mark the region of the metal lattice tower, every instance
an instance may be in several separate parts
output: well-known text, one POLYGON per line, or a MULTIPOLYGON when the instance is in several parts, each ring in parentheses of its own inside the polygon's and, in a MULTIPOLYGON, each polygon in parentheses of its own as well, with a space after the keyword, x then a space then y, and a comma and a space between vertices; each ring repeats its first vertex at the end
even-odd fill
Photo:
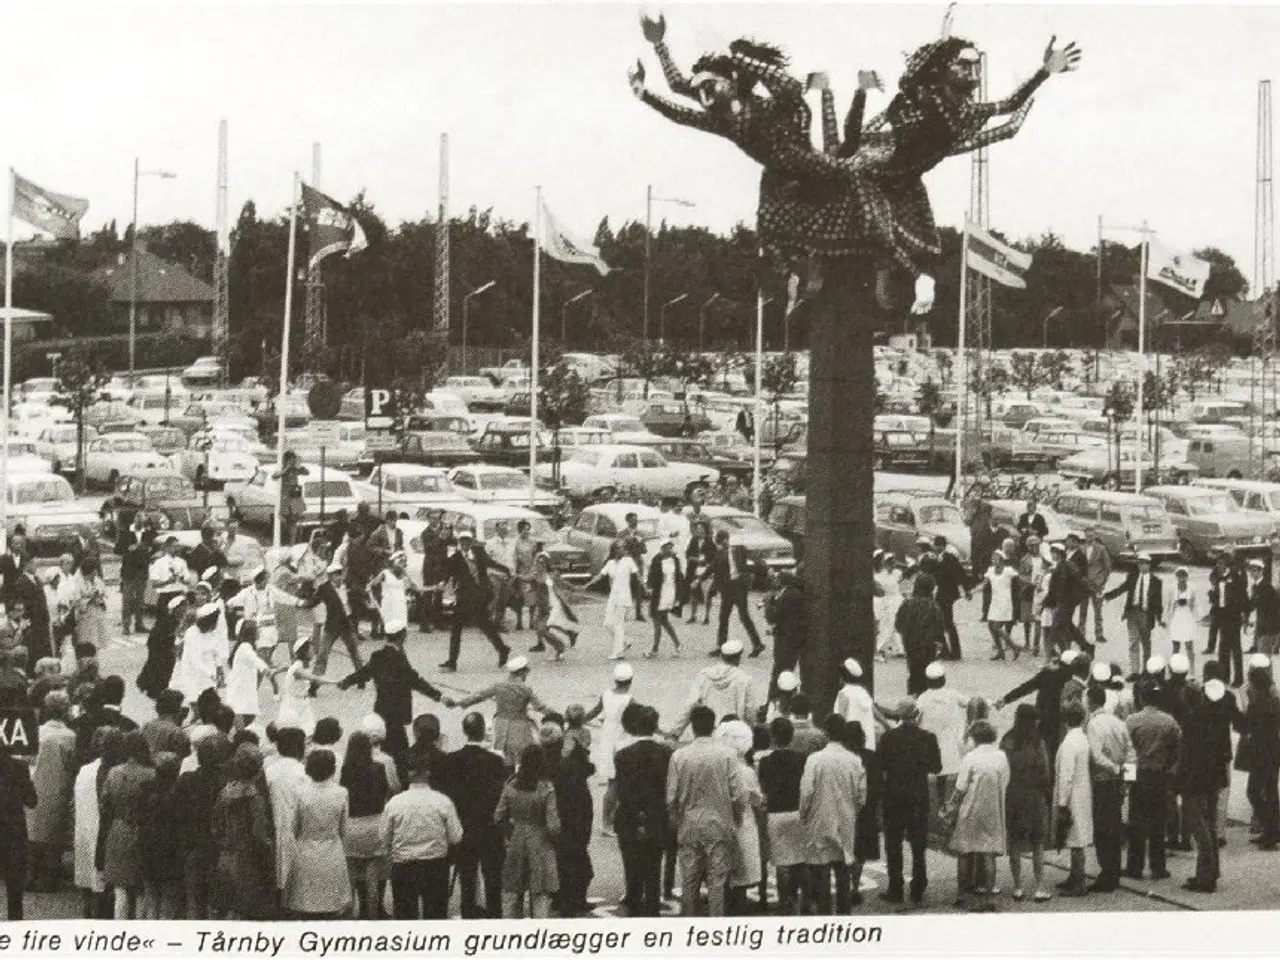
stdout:
MULTIPOLYGON (((992 344, 992 317, 991 284, 989 279, 971 271, 968 278, 967 315, 969 322, 969 342, 964 347, 975 348, 968 365, 972 378, 980 382, 989 376, 992 344)), ((985 229, 990 228, 990 174, 987 148, 983 147, 972 154, 969 214, 971 222, 985 229)), ((987 60, 985 52, 979 61, 979 98, 985 102, 987 96, 987 60)), ((985 419, 987 407, 981 401, 974 425, 981 427, 985 419)), ((960 386, 961 391, 969 388, 966 384, 960 386)))
POLYGON ((228 207, 228 124, 224 118, 219 125, 216 197, 216 248, 214 270, 214 305, 212 323, 212 353, 219 359, 221 383, 225 384, 228 376, 229 314, 229 265, 230 247, 228 207))
POLYGON ((1276 408, 1275 359, 1276 342, 1275 283, 1273 170, 1271 80, 1261 80, 1258 85, 1255 175, 1255 234, 1252 290, 1260 307, 1253 334, 1253 378, 1256 409, 1262 414, 1261 449, 1267 450, 1267 410, 1276 408), (1272 380, 1269 406, 1268 401, 1268 379, 1272 380))
MULTIPOLYGON (((327 313, 325 308, 324 287, 321 263, 312 268, 308 268, 305 287, 306 293, 305 305, 306 357, 310 360, 314 360, 320 350, 327 345, 327 313)), ((321 172, 321 145, 314 142, 313 147, 311 186, 320 190, 321 172)))
POLYGON ((439 200, 436 236, 436 256, 433 305, 433 330, 447 339, 450 325, 450 257, 448 203, 449 184, 448 163, 448 133, 441 135, 440 151, 439 200))

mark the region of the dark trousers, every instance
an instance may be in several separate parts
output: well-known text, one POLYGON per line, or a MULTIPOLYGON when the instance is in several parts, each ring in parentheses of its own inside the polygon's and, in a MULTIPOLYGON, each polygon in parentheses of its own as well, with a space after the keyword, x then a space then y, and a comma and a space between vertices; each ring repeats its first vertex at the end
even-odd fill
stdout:
POLYGON ((1197 853, 1197 865, 1194 879, 1202 886, 1214 886, 1220 876, 1218 839, 1216 833, 1217 790, 1204 793, 1183 793, 1183 812, 1194 841, 1197 853))
POLYGON ((926 690, 928 686, 928 682, 925 672, 928 666, 929 661, 916 659, 908 655, 907 660, 908 669, 907 692, 910 696, 917 696, 926 690))
POLYGON ((1166 847, 1165 826, 1169 780, 1166 774, 1140 773, 1137 781, 1130 786, 1129 809, 1130 814, 1127 873, 1135 878, 1140 876, 1147 861, 1153 874, 1166 874, 1166 847))
POLYGON ((1092 808, 1095 850, 1099 866, 1098 882, 1103 885, 1114 886, 1118 885, 1121 873, 1121 857, 1124 835, 1122 812, 1124 785, 1121 780, 1094 780, 1092 784, 1092 808))
POLYGON ((1241 645, 1241 628, 1239 623, 1223 622, 1218 627, 1218 657, 1224 681, 1233 686, 1240 686, 1244 681, 1243 659, 1241 645))
POLYGON ((383 748, 385 752, 393 761, 402 783, 408 783, 407 770, 408 764, 409 744, 405 724, 391 721, 387 717, 382 716, 386 729, 386 735, 383 742, 383 748))
MULTIPOLYGON (((347 650, 353 669, 358 669, 364 665, 357 646, 357 632, 354 622, 350 625, 336 625, 332 627, 328 624, 322 629, 314 663, 314 673, 318 676, 324 676, 327 671, 330 653, 339 639, 347 650)), ((313 684, 312 693, 318 688, 313 684)))
POLYGON ((7 831, 0 833, 0 877, 5 884, 7 896, 7 916, 9 921, 20 921, 24 919, 24 896, 27 866, 27 840, 25 824, 19 832, 7 831))
POLYGON ((888 877, 888 894, 897 897, 902 897, 904 886, 904 862, 902 845, 904 840, 910 845, 912 860, 911 896, 915 901, 922 897, 927 886, 926 852, 928 837, 929 802, 926 797, 915 803, 897 802, 884 804, 883 809, 888 877))
POLYGON ((618 838, 625 880, 625 894, 624 903, 630 916, 656 917, 660 915, 661 873, 663 846, 661 838, 640 838, 619 833, 618 838))
POLYGON ((133 630, 137 632, 145 632, 143 620, 144 608, 144 597, 147 580, 145 572, 142 576, 132 576, 121 579, 121 612, 123 629, 126 634, 133 630))
POLYGON ((678 861, 678 849, 677 836, 675 830, 669 830, 664 835, 663 844, 662 887, 664 899, 670 899, 672 895, 674 886, 678 861))
POLYGON ((559 875, 559 889, 556 900, 563 915, 572 915, 585 912, 587 908, 587 893, 594 874, 588 848, 588 839, 566 839, 562 837, 556 847, 557 868, 559 875))
POLYGON ((736 608, 741 623, 748 636, 754 651, 762 646, 759 635, 748 608, 748 586, 746 580, 742 579, 728 583, 724 587, 721 596, 719 612, 719 623, 717 637, 717 647, 724 645, 728 641, 729 619, 736 608))
POLYGON ((448 862, 446 857, 429 860, 419 860, 391 864, 391 881, 394 917, 398 920, 448 920, 449 884, 448 862))
POLYGON ((811 898, 817 914, 824 916, 832 915, 832 900, 831 883, 834 874, 835 892, 835 912, 840 915, 848 915, 852 908, 851 876, 849 866, 840 861, 824 865, 810 865, 809 870, 811 898))
POLYGON ((1280 795, 1277 780, 1280 775, 1280 765, 1273 762, 1259 762, 1251 767, 1248 778, 1246 791, 1264 843, 1280 843, 1280 795))
POLYGON ((945 651, 952 659, 961 659, 961 651, 960 640, 954 616, 955 599, 937 600, 942 617, 947 650, 945 651))
POLYGON ((1220 625, 1215 619, 1211 618, 1208 631, 1206 654, 1211 655, 1215 653, 1218 638, 1220 631, 1220 625))
POLYGON ((461 910, 463 919, 501 919, 501 875, 504 853, 502 838, 495 828, 490 827, 479 832, 474 829, 465 832, 463 842, 457 847, 455 859, 457 873, 461 894, 461 910), (477 892, 478 882, 482 877, 484 886, 484 904, 477 904, 477 892))
POLYGON ((508 650, 499 632, 490 618, 484 604, 467 605, 460 602, 454 609, 451 627, 448 663, 456 667, 459 655, 463 630, 465 626, 472 625, 479 628, 501 658, 508 650))

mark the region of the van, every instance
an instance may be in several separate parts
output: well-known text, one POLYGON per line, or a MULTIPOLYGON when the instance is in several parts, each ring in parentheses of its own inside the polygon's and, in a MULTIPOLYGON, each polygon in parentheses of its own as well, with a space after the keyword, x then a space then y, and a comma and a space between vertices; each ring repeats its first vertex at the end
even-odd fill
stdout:
POLYGON ((1246 404, 1238 401, 1220 400, 1211 400, 1191 403, 1185 412, 1185 418, 1197 423, 1220 423, 1225 421, 1229 418, 1248 414, 1248 408, 1246 404))
POLYGON ((1258 473, 1257 466, 1251 462, 1251 442, 1247 436, 1221 436, 1210 438, 1193 438, 1188 441, 1186 459, 1199 468, 1201 477, 1239 479, 1258 473))
POLYGON ((1085 531, 1096 528, 1112 560, 1132 562, 1140 552, 1148 554, 1155 560, 1179 558, 1179 542, 1177 533, 1163 504, 1154 498, 1124 492, 1100 490, 1078 490, 1066 492, 1058 497, 1053 507, 1073 529, 1085 531))
POLYGON ((1208 487, 1228 492, 1244 512, 1267 515, 1277 526, 1280 532, 1280 483, 1267 481, 1230 478, 1207 478, 1197 480, 1195 485, 1208 487))

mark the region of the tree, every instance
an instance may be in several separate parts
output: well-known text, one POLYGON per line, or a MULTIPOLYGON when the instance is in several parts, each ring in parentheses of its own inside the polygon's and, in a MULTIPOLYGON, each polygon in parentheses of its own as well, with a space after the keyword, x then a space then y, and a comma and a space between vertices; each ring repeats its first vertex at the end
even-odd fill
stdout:
POLYGON ((1210 275, 1205 287, 1204 296, 1205 300, 1228 299, 1244 299, 1249 291, 1249 284, 1232 256, 1215 247, 1205 247, 1194 251, 1194 256, 1210 263, 1210 275))
POLYGON ((1027 399, 1030 400, 1034 390, 1047 384, 1046 369, 1040 358, 1036 354, 1027 352, 1016 352, 1010 355, 1008 367, 1009 378, 1016 387, 1024 391, 1027 399))
POLYGON ((780 428, 780 404, 782 396, 794 392, 798 381, 798 359, 795 353, 789 352, 768 358, 763 364, 761 372, 761 390, 772 397, 773 417, 773 441, 776 453, 780 449, 785 439, 780 428))
POLYGON ((1180 354, 1174 358, 1174 375, 1179 385, 1186 390, 1190 400, 1195 401, 1198 389, 1212 382, 1215 366, 1208 352, 1204 350, 1198 350, 1190 353, 1180 354))
POLYGON ((934 362, 942 381, 943 386, 950 383, 953 376, 953 367, 954 363, 951 351, 941 350, 936 350, 934 356, 934 362))
POLYGON ((921 414, 929 417, 930 423, 929 441, 930 445, 930 459, 932 463, 935 442, 936 420, 944 406, 943 396, 939 385, 929 377, 919 386, 917 394, 917 405, 921 414))
POLYGON ((76 426, 77 446, 75 469, 76 487, 79 492, 83 492, 84 440, 85 416, 88 409, 102 397, 102 390, 108 381, 109 376, 100 361, 92 355, 88 348, 76 344, 59 361, 55 400, 70 411, 76 426))
POLYGON ((1121 426, 1133 416, 1135 408, 1135 398, 1132 384, 1128 381, 1115 381, 1110 385, 1104 399, 1103 415, 1109 420, 1109 460, 1114 450, 1114 461, 1117 471, 1119 470, 1119 458, 1118 439, 1121 426))
POLYGON ((558 487, 560 478, 560 431, 566 426, 581 424, 587 415, 590 397, 589 388, 575 369, 562 359, 553 366, 540 378, 538 399, 541 418, 552 431, 553 443, 553 479, 558 487))

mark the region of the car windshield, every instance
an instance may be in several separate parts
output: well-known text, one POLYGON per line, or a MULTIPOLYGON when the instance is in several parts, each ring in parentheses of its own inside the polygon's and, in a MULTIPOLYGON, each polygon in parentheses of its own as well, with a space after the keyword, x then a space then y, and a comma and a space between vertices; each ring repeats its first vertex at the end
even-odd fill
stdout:
POLYGON ((424 450, 439 449, 451 449, 458 446, 458 440, 447 433, 424 433, 417 436, 419 447, 424 450))
POLYGON ((110 449, 116 453, 146 453, 155 452, 150 441, 144 438, 127 438, 112 441, 110 449))
POLYGON ((437 493, 450 491, 452 486, 447 479, 441 476, 429 475, 411 475, 399 477, 398 482, 399 493, 410 494, 437 493))
POLYGON ((917 515, 919 524, 951 524, 958 525, 962 523, 960 511, 954 506, 949 504, 928 504, 917 507, 917 515))
POLYGON ((193 484, 184 477, 159 477, 150 479, 145 483, 146 496, 150 499, 174 499, 195 498, 195 490, 193 484))
POLYGON ((250 448, 246 440, 241 436, 223 434, 213 437, 210 446, 211 451, 220 452, 249 452, 250 448))
POLYGON ((1210 516, 1228 514, 1238 512, 1238 506, 1230 496, 1224 493, 1192 498, 1187 501, 1188 513, 1193 516, 1210 516))
POLYGON ((324 482, 316 481, 308 481, 303 484, 303 494, 305 498, 319 499, 322 495, 328 498, 352 498, 352 491, 347 481, 339 480, 325 480, 324 482))
POLYGON ((48 477, 35 480, 10 481, 9 485, 11 502, 22 505, 74 502, 74 493, 66 480, 59 477, 48 477))
POLYGON ((9 442, 9 453, 11 456, 24 455, 36 456, 37 452, 34 442, 20 441, 11 438, 9 442))
POLYGON ((527 488, 529 482, 527 477, 518 471, 504 472, 483 473, 478 475, 480 489, 489 490, 514 490, 527 488))
POLYGON ((531 535, 534 540, 547 542, 555 539, 555 533, 548 520, 541 516, 529 517, 522 514, 518 516, 493 518, 485 521, 483 528, 483 536, 485 540, 499 536, 497 528, 499 523, 507 523, 509 536, 514 536, 517 525, 521 520, 528 520, 531 526, 531 535))

